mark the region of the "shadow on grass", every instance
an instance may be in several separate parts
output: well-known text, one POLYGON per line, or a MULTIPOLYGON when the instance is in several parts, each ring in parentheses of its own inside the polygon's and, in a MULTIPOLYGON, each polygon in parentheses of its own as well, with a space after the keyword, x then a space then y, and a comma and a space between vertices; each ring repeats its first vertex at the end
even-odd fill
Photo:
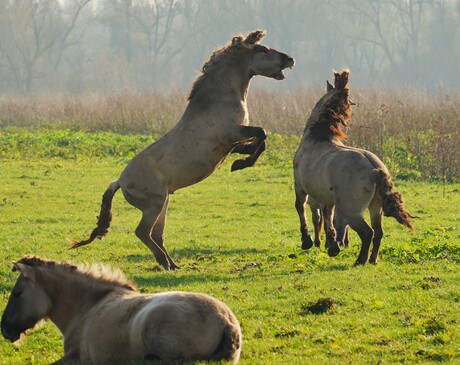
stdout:
POLYGON ((231 262, 242 260, 251 261, 252 255, 266 256, 269 251, 264 249, 248 248, 222 249, 202 248, 195 250, 193 249, 183 248, 170 251, 172 257, 181 268, 180 270, 173 272, 166 272, 159 266, 151 254, 138 254, 126 256, 127 261, 134 263, 142 262, 151 265, 142 276, 134 276, 133 279, 139 287, 151 286, 171 289, 175 287, 194 283, 215 282, 226 282, 231 280, 235 280, 235 272, 230 272, 217 275, 211 275, 207 268, 213 265, 218 265, 224 260, 231 266, 231 262), (225 259, 220 259, 221 257, 225 257, 225 259))

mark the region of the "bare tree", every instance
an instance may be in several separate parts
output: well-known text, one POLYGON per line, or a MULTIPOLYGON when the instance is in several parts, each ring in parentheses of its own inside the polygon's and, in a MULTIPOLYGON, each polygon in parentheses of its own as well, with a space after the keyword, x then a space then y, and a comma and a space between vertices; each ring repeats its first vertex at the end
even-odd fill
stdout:
POLYGON ((57 0, 15 0, 8 3, 2 10, 0 17, 2 25, 2 34, 0 38, 0 67, 5 70, 10 83, 14 85, 16 91, 23 94, 28 94, 32 91, 33 81, 44 77, 49 60, 48 55, 54 47, 58 46, 57 59, 61 59, 63 51, 72 44, 70 36, 74 28, 79 12, 91 0, 80 0, 79 7, 72 21, 66 26, 63 19, 60 5, 57 0))

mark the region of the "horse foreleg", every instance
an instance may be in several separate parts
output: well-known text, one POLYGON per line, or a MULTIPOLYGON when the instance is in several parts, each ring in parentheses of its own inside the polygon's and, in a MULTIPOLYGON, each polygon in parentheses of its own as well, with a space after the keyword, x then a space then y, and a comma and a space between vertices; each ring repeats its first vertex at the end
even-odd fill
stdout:
POLYGON ((164 245, 164 233, 166 221, 166 217, 169 204, 169 195, 165 202, 162 210, 153 228, 151 235, 152 240, 156 243, 165 254, 168 260, 170 265, 170 269, 172 270, 181 269, 177 264, 176 265, 170 256, 164 245))
POLYGON ((249 143, 242 143, 235 146, 231 151, 232 155, 234 153, 250 155, 254 154, 257 150, 260 145, 260 143, 258 140, 254 140, 249 143))
POLYGON ((305 212, 305 208, 307 195, 305 193, 296 191, 296 197, 295 206, 299 217, 300 223, 300 228, 302 244, 302 249, 307 250, 305 249, 310 249, 313 245, 313 241, 309 232, 305 212))
POLYGON ((340 246, 344 247, 348 247, 349 240, 348 239, 348 225, 345 220, 341 218, 339 214, 335 212, 333 220, 333 223, 336 230, 336 239, 339 243, 340 246))
POLYGON ((336 240, 336 231, 333 224, 333 218, 332 220, 333 214, 334 206, 324 205, 323 216, 326 235, 326 247, 328 251, 328 255, 331 257, 337 256, 339 254, 340 250, 339 244, 336 240))
POLYGON ((264 129, 259 127, 245 126, 238 126, 235 130, 235 136, 233 137, 236 145, 231 152, 244 153, 248 153, 251 155, 244 159, 237 160, 232 164, 231 171, 234 171, 253 166, 259 157, 265 150, 266 146, 265 141, 267 135, 264 129), (249 143, 245 143, 249 141, 253 140, 249 143))
POLYGON ((235 160, 233 164, 232 163, 231 171, 234 171, 254 166, 257 160, 260 156, 265 150, 266 149, 266 145, 265 141, 262 140, 262 142, 258 147, 255 153, 244 159, 235 160))
POLYGON ((315 247, 320 247, 320 238, 322 230, 323 221, 323 217, 322 212, 318 203, 309 197, 307 200, 308 205, 309 204, 312 216, 312 220, 314 228, 314 236, 315 234, 314 241, 315 247))

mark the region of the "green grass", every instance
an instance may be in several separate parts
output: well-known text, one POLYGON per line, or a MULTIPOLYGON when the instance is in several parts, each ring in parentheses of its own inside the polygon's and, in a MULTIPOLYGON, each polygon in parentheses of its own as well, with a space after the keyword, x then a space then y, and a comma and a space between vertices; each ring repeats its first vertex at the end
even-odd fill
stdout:
MULTIPOLYGON (((116 178, 126 164, 127 156, 148 143, 146 137, 70 132, 60 153, 55 140, 61 137, 43 132, 17 129, 15 140, 24 140, 27 133, 30 142, 2 148, 0 163, 0 241, 2 245, 0 252, 0 311, 4 308, 17 275, 11 272, 11 262, 26 254, 79 263, 101 262, 120 268, 145 292, 179 289, 203 292, 216 296, 231 307, 241 322, 244 338, 241 364, 431 364, 460 362, 460 323, 458 308, 460 304, 460 229, 458 221, 458 207, 460 203, 460 185, 404 181, 395 181, 397 189, 403 193, 408 210, 419 218, 414 221, 417 231, 412 233, 390 218, 384 218, 384 235, 379 266, 353 267, 360 246, 356 233, 351 233, 351 248, 330 259, 323 250, 302 251, 294 200, 291 160, 298 141, 297 137, 270 136, 267 150, 254 168, 230 173, 232 155, 217 172, 203 182, 176 192, 171 198, 166 231, 166 247, 183 270, 175 272, 161 271, 148 250, 133 234, 141 213, 124 201, 121 192, 116 195, 113 206, 113 223, 109 234, 102 240, 76 250, 68 250, 68 238, 85 239, 95 224, 102 194, 110 182, 116 178), (323 298, 331 298, 331 310, 316 315, 308 311, 309 306, 323 298), (110 153, 97 147, 99 140, 117 150, 110 153)), ((0 364, 46 364, 62 357, 62 338, 52 323, 46 322, 33 329, 15 345, 0 338, 0 364)), ((0 134, 0 144, 5 146, 5 134, 0 134)))

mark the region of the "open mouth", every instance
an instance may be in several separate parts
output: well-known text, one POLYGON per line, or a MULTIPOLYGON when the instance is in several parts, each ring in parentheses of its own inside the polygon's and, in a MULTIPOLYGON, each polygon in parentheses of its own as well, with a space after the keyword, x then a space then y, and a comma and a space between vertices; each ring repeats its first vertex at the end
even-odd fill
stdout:
POLYGON ((285 63, 279 73, 276 77, 277 80, 281 80, 285 79, 285 75, 283 70, 284 70, 287 68, 292 69, 295 64, 295 60, 293 58, 289 58, 285 63))

